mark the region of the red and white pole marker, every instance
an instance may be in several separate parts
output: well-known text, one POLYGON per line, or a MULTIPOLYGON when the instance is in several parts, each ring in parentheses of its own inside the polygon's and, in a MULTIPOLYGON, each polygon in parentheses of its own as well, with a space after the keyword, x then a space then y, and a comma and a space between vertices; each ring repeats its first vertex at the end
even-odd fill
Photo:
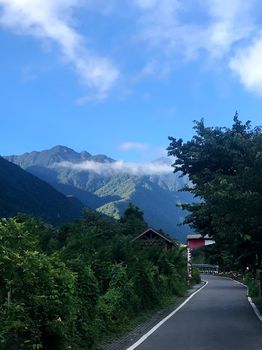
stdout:
POLYGON ((207 235, 203 237, 201 234, 192 234, 187 236, 187 266, 188 278, 191 279, 192 277, 192 267, 191 250, 196 248, 205 246, 210 245, 215 243, 215 241, 213 240, 207 235))
POLYGON ((188 278, 191 279, 192 277, 192 265, 191 254, 191 250, 189 246, 187 248, 187 266, 188 278))

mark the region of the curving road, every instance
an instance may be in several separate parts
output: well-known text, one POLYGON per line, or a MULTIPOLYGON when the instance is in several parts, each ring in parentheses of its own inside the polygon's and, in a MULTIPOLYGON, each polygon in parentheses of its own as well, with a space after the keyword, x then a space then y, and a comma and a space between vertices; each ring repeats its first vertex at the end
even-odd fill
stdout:
POLYGON ((248 301, 246 295, 246 288, 238 283, 226 278, 210 276, 206 275, 202 277, 210 283, 197 294, 172 317, 167 321, 152 334, 140 345, 135 349, 140 350, 262 350, 262 322, 258 319, 248 301))

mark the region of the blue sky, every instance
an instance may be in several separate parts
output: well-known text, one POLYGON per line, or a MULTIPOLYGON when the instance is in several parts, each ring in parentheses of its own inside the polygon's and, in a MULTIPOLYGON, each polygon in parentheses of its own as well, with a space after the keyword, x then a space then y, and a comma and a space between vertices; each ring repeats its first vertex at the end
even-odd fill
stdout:
POLYGON ((114 158, 134 162, 144 162, 163 155, 168 144, 168 136, 181 137, 186 140, 193 136, 193 120, 203 117, 209 126, 230 126, 236 109, 243 121, 250 119, 253 125, 262 125, 262 8, 259 0, 32 0, 0 0, 0 26, 1 62, 0 77, 1 138, 0 155, 19 154, 29 151, 46 149, 58 144, 63 144, 78 151, 86 150, 93 154, 104 153, 114 158))

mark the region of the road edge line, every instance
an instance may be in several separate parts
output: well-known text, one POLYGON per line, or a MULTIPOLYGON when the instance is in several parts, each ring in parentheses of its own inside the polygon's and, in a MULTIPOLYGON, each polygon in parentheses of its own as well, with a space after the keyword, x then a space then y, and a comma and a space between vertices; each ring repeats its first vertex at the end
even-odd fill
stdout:
POLYGON ((193 293, 180 305, 173 311, 167 316, 163 319, 150 330, 144 335, 135 343, 126 349, 127 350, 133 350, 139 346, 141 344, 152 334, 161 326, 170 318, 180 310, 190 299, 208 285, 208 281, 203 280, 204 283, 205 281, 205 284, 193 293))
POLYGON ((255 313, 260 321, 262 322, 262 316, 261 316, 259 311, 257 307, 253 302, 252 298, 250 297, 248 297, 248 300, 255 313))
POLYGON ((248 296, 248 286, 245 284, 239 281, 235 280, 231 278, 232 280, 241 285, 247 288, 247 298, 250 304, 253 309, 253 310, 260 321, 262 322, 262 316, 259 311, 257 307, 253 301, 251 297, 248 296))

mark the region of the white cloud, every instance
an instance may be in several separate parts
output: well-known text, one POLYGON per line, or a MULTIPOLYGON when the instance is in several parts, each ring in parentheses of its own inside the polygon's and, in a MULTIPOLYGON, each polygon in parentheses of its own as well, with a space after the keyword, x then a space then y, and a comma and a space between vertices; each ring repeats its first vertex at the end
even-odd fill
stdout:
POLYGON ((144 143, 132 142, 125 142, 121 144, 118 147, 119 150, 124 151, 138 150, 139 151, 146 151, 150 148, 149 147, 148 145, 144 143))
POLYGON ((242 83, 246 86, 248 90, 252 91, 262 96, 262 63, 261 65, 262 59, 262 33, 259 34, 261 35, 255 39, 250 45, 244 48, 239 49, 235 56, 231 59, 229 65, 232 70, 238 75, 242 83))
MULTIPOLYGON (((260 37, 250 45, 250 42, 254 36, 258 37, 259 27, 256 22, 260 5, 260 0, 190 0, 184 1, 176 0, 48 0, 0 0, 0 25, 19 34, 30 35, 39 39, 50 40, 58 46, 65 62, 73 66, 81 80, 85 84, 92 90, 77 99, 76 103, 80 105, 93 100, 103 101, 120 77, 119 71, 108 57, 101 56, 87 47, 88 41, 77 30, 74 15, 81 6, 85 6, 87 11, 102 14, 109 20, 114 20, 114 15, 125 19, 132 30, 131 38, 127 36, 126 41, 138 44, 145 58, 138 73, 133 75, 133 79, 129 80, 129 84, 136 84, 149 77, 160 78, 165 78, 173 72, 176 62, 182 62, 196 59, 200 57, 204 60, 210 58, 216 60, 233 70, 248 89, 258 92, 262 89, 260 73, 256 76, 254 63, 260 69, 258 62, 261 56, 259 46, 260 37)), ((120 38, 122 34, 116 34, 115 42, 120 38)))
POLYGON ((58 45, 63 56, 66 62, 72 64, 81 79, 88 87, 97 91, 97 95, 101 98, 105 97, 119 76, 119 72, 106 57, 100 57, 86 48, 83 37, 75 30, 72 24, 72 13, 75 7, 79 7, 84 2, 79 0, 0 0, 0 24, 4 27, 12 30, 20 34, 31 35, 41 39, 49 39, 58 45))
POLYGON ((255 8, 255 0, 244 1, 240 0, 207 0, 208 12, 211 16, 212 22, 207 29, 209 33, 208 40, 208 47, 211 53, 217 56, 222 56, 232 48, 232 45, 245 38, 247 38, 254 29, 254 16, 253 12, 255 8))
POLYGON ((159 66, 165 64, 170 67, 169 74, 175 61, 184 62, 201 58, 207 63, 211 59, 213 64, 208 67, 214 66, 214 60, 219 60, 219 64, 223 64, 225 68, 229 68, 238 76, 240 80, 249 90, 262 95, 262 42, 261 27, 258 20, 259 16, 260 1, 256 0, 245 1, 241 0, 190 0, 186 1, 174 0, 133 0, 133 5, 140 11, 137 23, 139 31, 136 37, 151 49, 151 59, 154 64, 154 74, 159 70, 159 66))
POLYGON ((223 57, 232 47, 236 42, 245 38, 250 34, 253 29, 253 11, 255 7, 256 0, 252 0, 245 2, 241 0, 197 0, 185 2, 177 0, 134 0, 134 4, 140 8, 141 14, 139 21, 141 28, 141 38, 146 41, 152 46, 160 47, 165 54, 181 53, 187 59, 191 59, 197 57, 200 51, 204 50, 214 57, 223 57), (202 18, 201 22, 198 21, 198 17, 202 18))
POLYGON ((172 173, 173 170, 170 165, 163 162, 143 163, 134 163, 130 162, 118 161, 107 163, 103 163, 91 161, 85 161, 81 163, 61 162, 56 164, 55 167, 61 167, 71 169, 77 171, 88 171, 93 172, 100 175, 109 175, 121 173, 125 174, 142 176, 140 175, 156 175, 167 174, 172 173))

